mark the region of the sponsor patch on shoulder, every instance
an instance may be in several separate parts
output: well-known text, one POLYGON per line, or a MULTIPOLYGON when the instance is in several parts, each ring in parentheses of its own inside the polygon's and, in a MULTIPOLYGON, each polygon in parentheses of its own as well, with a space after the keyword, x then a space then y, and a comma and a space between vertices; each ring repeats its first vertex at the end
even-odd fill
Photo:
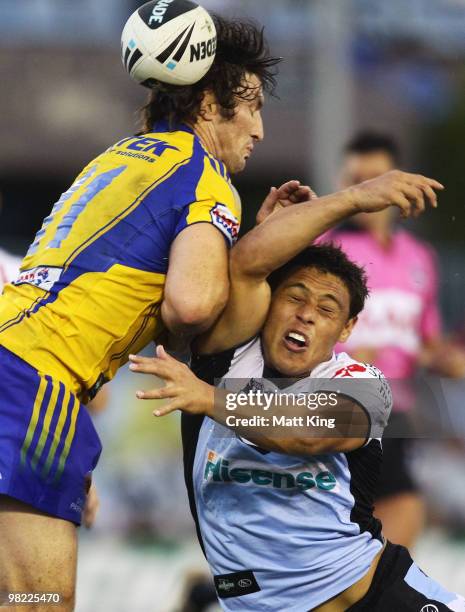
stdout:
POLYGON ((367 368, 364 364, 358 363, 353 363, 342 368, 337 371, 334 376, 336 378, 351 377, 360 377, 360 375, 367 372, 367 368))
POLYGON ((216 204, 214 208, 212 208, 211 213, 212 222, 227 238, 231 245, 234 245, 237 240, 240 228, 239 220, 233 214, 228 207, 222 204, 216 204))
POLYGON ((21 271, 17 279, 12 283, 15 285, 29 284, 40 288, 48 292, 59 279, 63 270, 63 268, 45 266, 41 266, 32 269, 21 271))

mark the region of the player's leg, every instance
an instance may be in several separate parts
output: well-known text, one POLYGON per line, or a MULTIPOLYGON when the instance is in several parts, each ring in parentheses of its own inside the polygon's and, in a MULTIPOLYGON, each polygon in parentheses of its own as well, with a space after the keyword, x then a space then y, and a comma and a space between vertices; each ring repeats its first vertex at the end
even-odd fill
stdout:
POLYGON ((76 573, 77 543, 76 526, 69 521, 49 516, 24 503, 6 496, 0 496, 0 596, 5 604, 9 604, 11 595, 16 594, 58 594, 61 604, 43 602, 33 608, 39 612, 54 610, 72 611, 74 607, 76 573))
MULTIPOLYGON (((101 449, 100 441, 87 411, 74 394, 60 381, 40 373, 15 355, 0 347, 0 592, 42 593, 46 590, 51 593, 57 593, 66 600, 62 610, 73 610, 76 569, 76 525, 80 524, 90 481, 90 474, 97 464, 101 449)), ((40 609, 49 610, 57 609, 49 605, 40 609)))

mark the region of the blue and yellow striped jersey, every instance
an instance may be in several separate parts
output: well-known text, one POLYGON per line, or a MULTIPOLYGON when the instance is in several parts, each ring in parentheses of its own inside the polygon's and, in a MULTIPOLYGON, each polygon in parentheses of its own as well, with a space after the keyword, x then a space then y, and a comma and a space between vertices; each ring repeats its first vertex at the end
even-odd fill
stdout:
POLYGON ((40 371, 63 381, 85 402, 104 382, 112 378, 129 353, 138 351, 158 335, 162 328, 159 312, 168 265, 170 246, 178 234, 189 225, 201 222, 211 223, 221 231, 231 246, 239 232, 240 212, 225 166, 206 151, 199 140, 187 126, 178 126, 170 132, 167 124, 160 122, 149 135, 126 138, 108 149, 85 168, 68 191, 63 194, 43 223, 23 262, 17 282, 7 286, 0 300, 0 343, 40 371))

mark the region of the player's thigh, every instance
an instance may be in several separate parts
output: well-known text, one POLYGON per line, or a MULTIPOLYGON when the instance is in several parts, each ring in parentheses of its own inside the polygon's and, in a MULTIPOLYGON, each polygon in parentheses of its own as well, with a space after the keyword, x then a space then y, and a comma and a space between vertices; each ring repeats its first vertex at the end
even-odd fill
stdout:
POLYGON ((41 604, 33 610, 72 610, 74 605, 77 555, 77 530, 75 525, 68 521, 50 516, 40 512, 32 507, 10 497, 0 496, 0 593, 59 593, 61 602, 61 606, 41 604))

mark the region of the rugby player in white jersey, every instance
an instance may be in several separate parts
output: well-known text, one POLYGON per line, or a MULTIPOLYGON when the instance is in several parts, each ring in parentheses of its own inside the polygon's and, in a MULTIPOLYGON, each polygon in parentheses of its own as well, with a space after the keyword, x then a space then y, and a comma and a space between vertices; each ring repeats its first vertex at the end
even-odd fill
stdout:
MULTIPOLYGON (((375 212, 396 203, 406 215, 423 210, 425 198, 436 203, 432 189, 440 186, 422 177, 395 172, 335 195, 277 212, 247 235, 231 253, 231 298, 222 317, 210 333, 199 340, 191 366, 203 380, 158 347, 156 359, 133 357, 131 367, 134 372, 156 374, 167 382, 162 389, 137 393, 141 399, 168 399, 155 413, 158 417, 182 409, 185 470, 190 502, 202 547, 211 568, 221 605, 226 610, 293 612, 332 612, 372 610, 418 611, 431 604, 431 610, 465 610, 465 600, 445 590, 418 569, 405 548, 384 542, 380 523, 372 516, 372 502, 381 459, 381 434, 391 407, 389 387, 378 370, 333 351, 336 342, 348 339, 367 294, 364 273, 334 246, 305 248, 309 242, 333 224, 358 211, 375 212), (258 413, 250 398, 241 406, 238 395, 231 392, 239 379, 247 379, 247 389, 290 393, 339 390, 347 379, 359 377, 335 409, 323 403, 316 414, 338 422, 337 435, 324 436, 318 427, 296 425, 280 436, 246 424, 250 416, 258 413), (219 391, 209 384, 220 377, 219 391), (227 429, 232 414, 236 428, 227 429), (227 411, 233 398, 234 414, 227 411)), ((291 418, 307 409, 287 404, 285 414, 291 418)))

